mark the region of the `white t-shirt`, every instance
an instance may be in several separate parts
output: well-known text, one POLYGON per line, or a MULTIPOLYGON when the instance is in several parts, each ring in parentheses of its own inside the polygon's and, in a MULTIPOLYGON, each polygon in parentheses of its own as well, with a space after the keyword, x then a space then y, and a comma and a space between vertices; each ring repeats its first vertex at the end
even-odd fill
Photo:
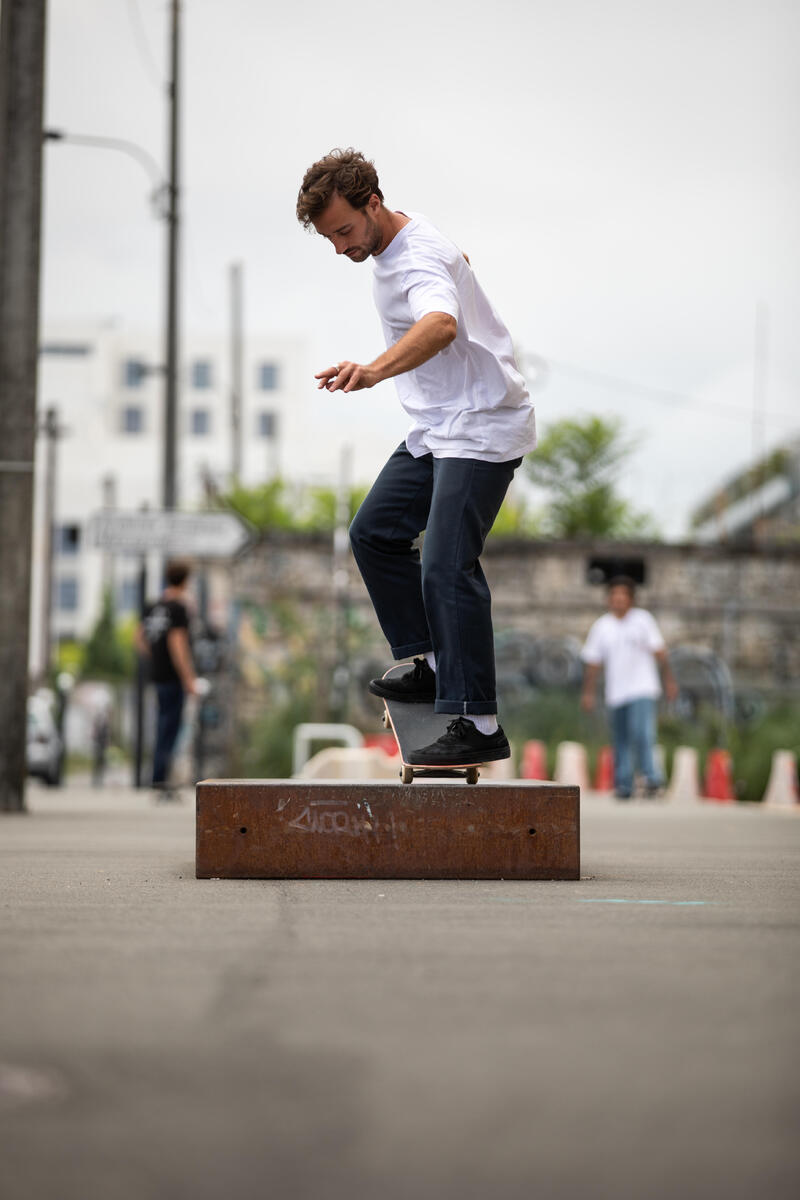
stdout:
POLYGON ((419 367, 394 377, 400 402, 414 421, 405 440, 408 449, 415 458, 430 452, 436 457, 476 458, 499 463, 525 455, 536 446, 534 411, 524 380, 516 365, 511 337, 478 283, 463 254, 422 215, 408 214, 411 218, 379 256, 374 256, 374 295, 388 347, 398 341, 413 324, 429 313, 446 312, 458 320, 456 340, 419 367))
POLYGON ((613 707, 641 698, 657 698, 661 693, 659 674, 654 657, 654 653, 664 648, 665 644, 655 618, 646 610, 632 606, 621 619, 609 612, 595 621, 591 628, 581 653, 583 661, 590 664, 603 664, 605 671, 605 696, 607 705, 613 707))

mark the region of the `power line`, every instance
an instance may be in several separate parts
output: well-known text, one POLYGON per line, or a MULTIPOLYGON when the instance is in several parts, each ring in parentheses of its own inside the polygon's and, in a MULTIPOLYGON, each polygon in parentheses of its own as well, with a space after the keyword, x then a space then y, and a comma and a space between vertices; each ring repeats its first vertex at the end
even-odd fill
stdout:
MULTIPOLYGON (((525 353, 522 357, 543 374, 553 371, 585 380, 600 386, 673 406, 704 408, 730 418, 752 421, 752 415, 750 411, 722 402, 698 398, 686 394, 640 384, 593 370, 576 366, 535 354, 525 353)), ((764 414, 767 420, 787 422, 797 425, 800 421, 800 414, 771 411, 764 414)))

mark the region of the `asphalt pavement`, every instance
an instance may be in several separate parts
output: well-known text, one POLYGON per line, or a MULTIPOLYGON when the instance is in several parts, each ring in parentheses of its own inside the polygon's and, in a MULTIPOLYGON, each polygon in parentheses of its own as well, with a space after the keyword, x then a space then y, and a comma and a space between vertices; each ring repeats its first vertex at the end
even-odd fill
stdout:
POLYGON ((120 782, 97 790, 72 780, 62 791, 29 785, 29 815, 0 815, 0 1194, 4 1200, 234 1200, 267 1197, 276 1200, 515 1200, 525 1198, 791 1200, 800 1192, 798 1009, 800 811, 768 812, 754 806, 626 804, 589 794, 582 803, 581 882, 234 881, 194 879, 194 802, 158 807, 120 782))

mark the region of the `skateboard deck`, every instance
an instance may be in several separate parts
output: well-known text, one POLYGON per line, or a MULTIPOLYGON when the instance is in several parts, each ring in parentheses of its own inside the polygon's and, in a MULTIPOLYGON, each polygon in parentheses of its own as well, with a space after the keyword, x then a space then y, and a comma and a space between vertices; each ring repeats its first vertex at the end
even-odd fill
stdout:
MULTIPOLYGON (((416 749, 429 744, 445 733, 448 725, 454 718, 453 714, 436 713, 432 703, 408 703, 384 698, 383 725, 392 731, 398 746, 402 767, 400 773, 403 783, 412 783, 415 777, 431 776, 467 779, 467 783, 474 784, 478 782, 480 762, 453 767, 408 763, 407 756, 416 749)), ((384 675, 385 678, 408 671, 408 663, 391 667, 384 675)))

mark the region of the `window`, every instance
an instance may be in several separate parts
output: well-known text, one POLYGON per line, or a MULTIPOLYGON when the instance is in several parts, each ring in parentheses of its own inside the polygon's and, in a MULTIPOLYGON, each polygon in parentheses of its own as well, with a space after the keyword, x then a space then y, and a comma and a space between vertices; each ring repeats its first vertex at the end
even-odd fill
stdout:
POLYGON ((77 610, 79 590, 78 585, 78 578, 67 576, 58 579, 56 585, 56 608, 63 612, 73 612, 77 610))
POLYGON ((118 593, 118 605, 120 613, 125 613, 138 612, 139 606, 139 580, 135 577, 122 580, 119 586, 118 593))
POLYGON ((56 553, 65 556, 74 556, 78 554, 80 549, 80 525, 61 525, 56 527, 54 539, 54 549, 56 553))
POLYGON ((265 410, 257 413, 257 432, 259 437, 267 439, 274 439, 277 435, 277 413, 265 410))
POLYGON ((196 408, 190 411, 190 431, 192 435, 201 436, 208 435, 211 430, 211 423, 209 410, 201 408, 196 408))
POLYGON ((600 585, 607 585, 612 578, 619 576, 624 576, 632 579, 634 583, 642 585, 646 583, 646 564, 642 558, 615 557, 594 557, 587 560, 586 579, 589 584, 600 585))
POLYGON ((212 387, 212 364, 210 360, 204 360, 198 359, 193 362, 191 366, 191 384, 193 388, 200 389, 207 389, 212 387))
POLYGON ((140 387, 147 373, 146 365, 140 360, 136 359, 127 359, 123 365, 123 378, 124 386, 131 389, 140 387))
POLYGON ((257 385, 259 390, 269 391, 278 389, 279 385, 279 370, 277 364, 273 363, 262 363, 258 365, 257 380, 257 385))
POLYGON ((129 405, 122 408, 121 421, 121 432, 128 434, 138 434, 144 432, 144 413, 140 406, 129 405))

